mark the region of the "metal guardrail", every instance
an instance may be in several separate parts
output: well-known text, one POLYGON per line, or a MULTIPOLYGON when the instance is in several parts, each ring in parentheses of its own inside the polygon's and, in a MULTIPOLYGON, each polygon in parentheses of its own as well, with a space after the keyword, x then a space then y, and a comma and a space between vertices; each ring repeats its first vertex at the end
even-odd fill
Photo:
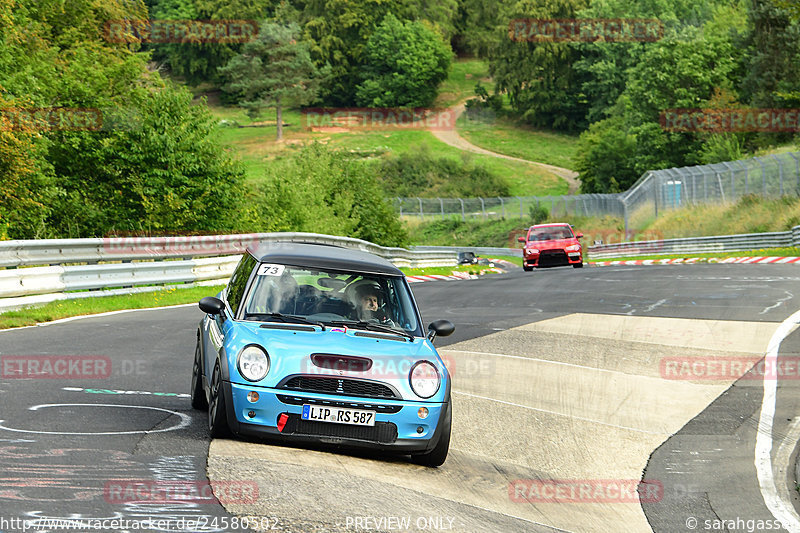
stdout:
MULTIPOLYGON (((0 311, 56 300, 156 290, 170 284, 198 284, 223 283, 230 275, 241 257, 229 252, 240 252, 256 242, 311 242, 340 245, 362 250, 384 257, 399 266, 419 267, 456 265, 458 252, 470 251, 480 256, 522 256, 520 248, 480 247, 449 247, 415 246, 411 250, 383 247, 357 239, 309 233, 274 233, 264 234, 182 237, 53 240, 47 241, 0 241, 0 266, 27 267, 0 269, 0 311), (206 257, 222 253, 221 257, 206 257)), ((764 233, 639 241, 590 246, 587 250, 590 259, 598 259, 631 256, 719 252, 767 248, 800 246, 800 225, 788 231, 764 233)))
POLYGON ((384 258, 399 266, 433 266, 441 263, 444 267, 451 259, 455 263, 455 258, 442 251, 414 252, 401 248, 384 247, 359 239, 313 233, 265 233, 229 235, 159 237, 120 237, 77 239, 31 240, 0 241, 0 268, 40 265, 64 265, 72 263, 90 263, 147 260, 151 261, 180 258, 216 257, 243 253, 248 246, 264 242, 287 242, 327 244, 362 250, 384 258))
POLYGON ((0 309, 6 310, 58 299, 85 297, 85 293, 70 292, 124 287, 138 293, 146 285, 193 284, 216 280, 222 283, 230 277, 244 250, 251 245, 264 242, 300 242, 337 245, 369 252, 384 258, 401 267, 454 266, 457 262, 457 252, 449 250, 412 250, 384 247, 358 239, 310 233, 265 233, 242 235, 50 240, 0 242, 0 266, 7 267, 0 271, 0 309))
MULTIPOLYGON (((687 254, 755 250, 765 248, 800 247, 800 226, 794 226, 791 231, 745 234, 636 241, 589 246, 584 248, 587 254, 584 259, 597 259, 654 255, 687 254)), ((471 251, 480 256, 500 255, 522 257, 522 249, 516 248, 468 247, 449 247, 415 246, 413 250, 437 250, 448 249, 457 252, 471 251)))
POLYGON ((679 253, 703 253, 754 250, 765 248, 789 247, 800 246, 800 226, 795 226, 790 230, 782 232, 777 232, 731 235, 639 241, 590 246, 587 251, 593 259, 650 255, 667 255, 679 253))
POLYGON ((414 251, 442 251, 444 250, 451 251, 456 254, 462 252, 472 252, 479 256, 489 257, 494 256, 509 256, 522 257, 522 248, 484 247, 460 247, 438 246, 413 246, 410 248, 414 251))

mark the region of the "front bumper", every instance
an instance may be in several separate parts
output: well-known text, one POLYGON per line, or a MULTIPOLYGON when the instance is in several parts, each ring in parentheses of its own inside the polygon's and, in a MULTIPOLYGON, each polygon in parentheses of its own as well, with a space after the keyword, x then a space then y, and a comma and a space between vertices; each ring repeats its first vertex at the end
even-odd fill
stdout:
POLYGON ((222 388, 225 400, 228 423, 232 432, 236 434, 286 442, 328 444, 345 447, 388 451, 407 454, 422 453, 432 450, 438 442, 443 430, 451 422, 451 402, 432 403, 397 400, 382 400, 367 398, 357 398, 256 387, 223 381, 222 388), (303 403, 323 405, 344 406, 375 411, 375 427, 369 427, 300 420, 303 403), (282 431, 278 430, 278 419, 282 413, 290 417, 282 431), (427 407, 429 411, 427 418, 421 420, 417 413, 419 407, 427 407), (249 391, 259 392, 259 399, 252 403, 246 398, 249 391))
POLYGON ((583 262, 581 251, 573 252, 566 252, 560 248, 553 250, 543 250, 536 254, 532 254, 523 256, 523 266, 530 267, 569 266, 567 265, 579 264, 583 262))

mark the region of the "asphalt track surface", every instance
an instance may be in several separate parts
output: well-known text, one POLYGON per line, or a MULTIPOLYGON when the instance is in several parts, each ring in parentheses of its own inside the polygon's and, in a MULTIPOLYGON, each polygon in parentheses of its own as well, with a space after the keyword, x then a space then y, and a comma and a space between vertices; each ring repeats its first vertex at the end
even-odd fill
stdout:
POLYGON ((780 324, 799 309, 800 268, 792 265, 687 265, 540 270, 463 281, 420 283, 412 287, 426 321, 447 317, 457 325, 456 334, 435 342, 453 370, 454 423, 450 457, 440 469, 426 469, 395 457, 276 445, 238 439, 209 441, 204 414, 190 409, 188 395, 196 326, 202 313, 193 306, 114 314, 0 333, 0 531, 33 531, 99 531, 97 518, 112 531, 243 531, 234 520, 244 517, 255 530, 308 531, 775 531, 778 526, 767 501, 791 499, 793 454, 799 435, 797 382, 800 333, 792 333, 780 344, 778 357, 789 362, 775 382, 775 412, 766 426, 762 414, 766 388, 763 376, 720 372, 734 363, 750 366, 762 357, 780 324), (91 361, 68 379, 33 372, 67 355, 91 361), (765 444, 775 491, 755 464, 756 448, 765 444), (221 482, 210 497, 207 480, 221 482))

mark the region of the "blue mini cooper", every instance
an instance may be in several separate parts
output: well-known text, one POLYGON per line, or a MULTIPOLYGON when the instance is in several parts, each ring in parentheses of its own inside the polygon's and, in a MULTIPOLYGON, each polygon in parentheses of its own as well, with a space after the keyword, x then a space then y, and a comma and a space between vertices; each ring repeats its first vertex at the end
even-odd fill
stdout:
POLYGON ((435 335, 451 335, 455 326, 446 320, 436 320, 423 331, 420 314, 403 273, 386 260, 364 252, 332 246, 309 244, 263 243, 247 250, 225 289, 217 297, 202 298, 199 308, 207 314, 200 323, 191 384, 192 407, 207 410, 211 436, 218 437, 230 433, 297 442, 312 442, 389 451, 410 455, 419 465, 440 466, 448 454, 451 425, 450 375, 432 343, 435 335))

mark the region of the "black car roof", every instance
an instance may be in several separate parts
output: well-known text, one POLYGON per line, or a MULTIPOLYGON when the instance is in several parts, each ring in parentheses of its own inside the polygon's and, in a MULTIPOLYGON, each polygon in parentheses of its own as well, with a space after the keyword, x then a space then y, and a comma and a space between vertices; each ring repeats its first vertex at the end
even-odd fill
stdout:
POLYGON ((306 267, 398 276, 404 275, 398 268, 388 261, 375 255, 357 250, 335 246, 321 244, 277 242, 263 242, 249 247, 248 252, 261 263, 272 263, 306 267))

